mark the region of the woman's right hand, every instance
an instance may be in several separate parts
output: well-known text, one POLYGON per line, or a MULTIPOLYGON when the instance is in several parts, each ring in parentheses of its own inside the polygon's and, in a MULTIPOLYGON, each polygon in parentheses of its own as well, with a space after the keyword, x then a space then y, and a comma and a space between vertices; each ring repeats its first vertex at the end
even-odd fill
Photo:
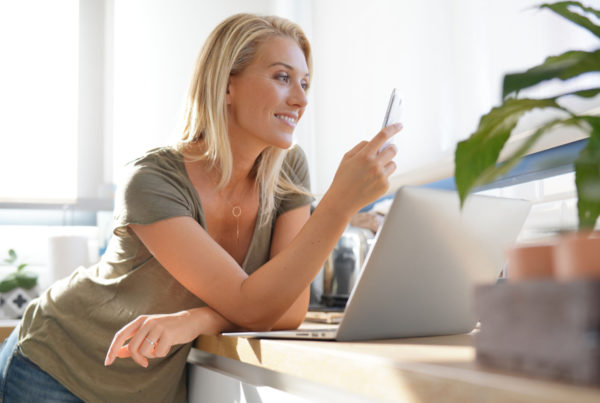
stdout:
POLYGON ((104 365, 107 366, 112 364, 116 358, 130 358, 143 367, 148 367, 148 358, 157 358, 166 357, 172 346, 190 342, 200 335, 207 335, 218 334, 223 331, 236 329, 233 325, 218 313, 208 307, 201 307, 170 314, 144 315, 139 316, 120 329, 115 335, 107 352, 104 365))
POLYGON ((396 147, 391 144, 380 150, 390 138, 402 129, 402 125, 398 123, 386 127, 369 141, 364 141, 358 144, 345 154, 337 170, 332 183, 325 197, 331 197, 336 199, 335 205, 349 209, 348 214, 352 215, 365 206, 385 194, 389 187, 389 176, 396 170, 396 165, 392 159, 396 154, 396 147))

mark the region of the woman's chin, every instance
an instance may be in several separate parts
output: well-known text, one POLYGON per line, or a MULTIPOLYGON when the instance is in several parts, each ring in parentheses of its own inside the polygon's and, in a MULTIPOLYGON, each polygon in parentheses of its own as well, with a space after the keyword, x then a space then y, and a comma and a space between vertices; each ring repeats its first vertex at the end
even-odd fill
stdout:
POLYGON ((278 148, 283 149, 289 149, 293 144, 293 135, 289 135, 281 136, 276 139, 271 145, 278 148))

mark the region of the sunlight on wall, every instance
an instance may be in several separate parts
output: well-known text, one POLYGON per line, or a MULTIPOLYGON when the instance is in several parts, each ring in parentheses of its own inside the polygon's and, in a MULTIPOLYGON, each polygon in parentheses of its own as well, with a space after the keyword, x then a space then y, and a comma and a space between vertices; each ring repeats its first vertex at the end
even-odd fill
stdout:
POLYGON ((397 137, 399 174, 452 156, 456 142, 468 136, 476 126, 480 116, 499 101, 502 74, 527 68, 567 49, 596 47, 595 38, 549 12, 531 9, 539 0, 434 0, 428 1, 364 0, 226 0, 207 8, 204 2, 152 0, 105 1, 106 15, 97 14, 98 35, 105 35, 97 60, 105 60, 104 81, 89 83, 102 87, 105 99, 100 103, 94 93, 85 97, 86 87, 78 88, 78 4, 88 4, 94 0, 76 1, 17 0, 0 2, 0 49, 8 62, 0 64, 0 136, 0 171, 19 174, 0 176, 0 200, 10 193, 21 198, 73 198, 89 184, 86 197, 95 197, 100 182, 117 183, 123 165, 145 151, 173 140, 194 60, 208 33, 223 19, 236 12, 275 13, 299 22, 312 42, 315 68, 307 112, 297 129, 296 142, 306 149, 315 193, 325 192, 344 153, 361 140, 368 139, 379 131, 390 90, 397 86, 403 99, 403 132, 397 137), (102 178, 77 166, 77 120, 105 128, 79 135, 101 137, 98 160, 79 156, 85 165, 101 165, 102 178), (97 112, 97 125, 78 110, 78 90, 82 106, 97 112))
POLYGON ((591 49, 597 47, 597 38, 548 11, 533 10, 538 0, 450 0, 410 1, 372 0, 366 5, 364 1, 331 0, 313 2, 313 46, 315 50, 315 79, 314 86, 317 114, 316 129, 318 178, 317 191, 326 189, 345 150, 361 140, 371 138, 380 128, 387 100, 392 87, 398 87, 404 101, 403 119, 404 129, 395 140, 400 152, 396 159, 399 173, 432 163, 453 153, 456 142, 465 138, 475 129, 481 115, 501 101, 501 78, 505 73, 525 69, 542 62, 547 56, 561 53, 569 49, 591 49))

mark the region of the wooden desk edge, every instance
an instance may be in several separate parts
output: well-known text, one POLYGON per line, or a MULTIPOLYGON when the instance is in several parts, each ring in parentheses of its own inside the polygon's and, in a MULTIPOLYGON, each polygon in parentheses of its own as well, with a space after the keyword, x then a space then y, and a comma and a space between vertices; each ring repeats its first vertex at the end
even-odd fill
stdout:
POLYGON ((426 401, 440 399, 447 401, 484 400, 492 402, 521 402, 525 401, 558 402, 566 401, 593 402, 600 401, 600 389, 531 378, 517 374, 504 373, 479 366, 475 361, 475 353, 470 334, 430 338, 404 339, 381 341, 348 343, 315 341, 250 339, 228 336, 202 336, 195 342, 195 348, 205 352, 269 370, 305 379, 382 400, 426 401))

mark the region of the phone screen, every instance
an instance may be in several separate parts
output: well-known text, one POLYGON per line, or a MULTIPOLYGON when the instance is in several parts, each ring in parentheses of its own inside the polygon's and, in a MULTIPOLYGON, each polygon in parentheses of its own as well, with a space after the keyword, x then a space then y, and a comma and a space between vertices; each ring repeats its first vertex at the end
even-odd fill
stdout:
POLYGON ((400 97, 396 88, 394 88, 391 94, 386 112, 383 123, 382 128, 384 128, 392 124, 400 122, 402 107, 402 101, 400 97))

